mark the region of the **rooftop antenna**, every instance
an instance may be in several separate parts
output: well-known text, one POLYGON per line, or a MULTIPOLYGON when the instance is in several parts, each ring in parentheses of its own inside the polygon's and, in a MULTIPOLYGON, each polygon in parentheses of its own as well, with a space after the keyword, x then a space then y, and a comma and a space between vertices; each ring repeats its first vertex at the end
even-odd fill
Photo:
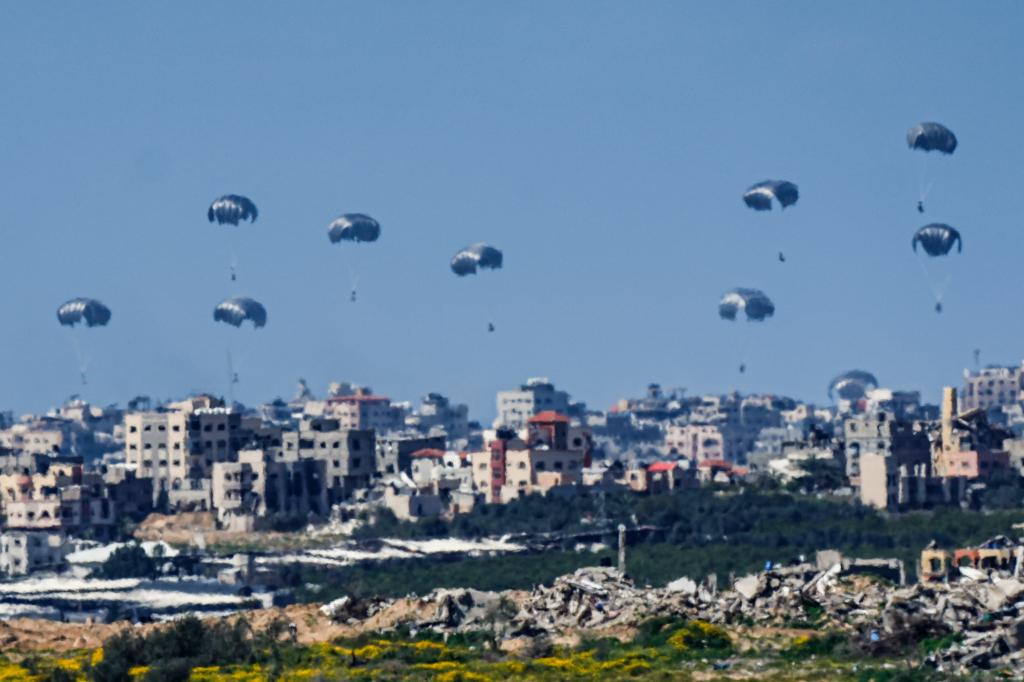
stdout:
POLYGON ((974 363, 976 371, 980 371, 980 361, 981 351, 978 347, 973 350, 973 355, 974 363))

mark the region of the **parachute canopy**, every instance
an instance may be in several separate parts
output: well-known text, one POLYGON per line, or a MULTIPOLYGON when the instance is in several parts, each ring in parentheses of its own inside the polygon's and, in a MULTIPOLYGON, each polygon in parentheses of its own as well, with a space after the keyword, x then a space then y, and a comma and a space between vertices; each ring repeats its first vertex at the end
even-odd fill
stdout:
POLYGON ((830 400, 836 392, 840 398, 847 400, 858 400, 863 398, 869 388, 878 388, 878 382, 874 375, 864 370, 851 370, 834 377, 829 385, 828 393, 830 400))
POLYGON ((229 194, 216 199, 210 206, 208 210, 208 220, 212 223, 238 225, 240 221, 248 220, 254 223, 259 213, 254 203, 246 197, 239 195, 229 194))
POLYGON ((766 180, 755 184, 748 188, 744 194, 743 199, 747 206, 759 211, 772 210, 772 198, 776 199, 783 209, 796 203, 799 197, 798 187, 792 181, 766 180))
POLYGON ((730 291, 723 296, 719 304, 719 314, 721 318, 732 321, 736 320, 739 312, 743 311, 749 321, 763 321, 774 314, 775 306, 765 293, 757 289, 737 288, 730 291))
POLYGON ((72 327, 79 323, 84 323, 87 327, 103 326, 107 325, 111 317, 111 311, 106 305, 96 299, 86 298, 74 298, 61 305, 57 311, 57 317, 60 325, 72 327))
POLYGON ((239 328, 245 320, 249 320, 256 329, 265 326, 267 319, 267 312, 263 305, 254 299, 246 297, 233 297, 225 300, 216 306, 213 316, 214 320, 232 325, 239 328))
POLYGON ((378 240, 381 231, 380 224, 370 216, 358 213, 343 214, 330 223, 328 230, 328 235, 332 244, 340 241, 371 242, 378 240))
POLYGON ((916 232, 912 240, 912 247, 916 253, 919 242, 927 254, 933 257, 947 255, 956 243, 958 252, 962 251, 962 240, 959 231, 949 225, 940 223, 932 223, 921 228, 916 232))
POLYGON ((910 149, 922 150, 927 152, 936 151, 946 154, 952 154, 956 149, 958 142, 954 133, 943 125, 933 122, 922 122, 912 127, 907 134, 907 142, 910 149))
POLYGON ((476 274, 479 268, 498 269, 502 267, 503 261, 503 253, 498 249, 483 243, 479 243, 467 247, 456 253, 451 262, 451 270, 460 277, 472 274, 476 274))

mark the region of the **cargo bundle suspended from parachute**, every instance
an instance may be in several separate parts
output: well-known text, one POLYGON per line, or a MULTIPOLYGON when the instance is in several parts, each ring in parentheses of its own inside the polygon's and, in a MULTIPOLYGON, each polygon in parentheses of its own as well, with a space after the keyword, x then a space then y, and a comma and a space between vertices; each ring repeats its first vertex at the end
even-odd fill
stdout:
MULTIPOLYGON (((940 223, 932 223, 917 230, 912 240, 912 248, 916 254, 920 245, 923 253, 929 258, 935 258, 949 255, 955 245, 959 254, 962 250, 962 238, 958 230, 946 224, 940 223)), ((924 274, 936 300, 935 309, 937 313, 941 313, 943 309, 942 299, 952 277, 952 272, 947 273, 944 279, 940 282, 930 271, 927 264, 927 258, 919 258, 924 274)))
MULTIPOLYGON (((789 181, 781 180, 765 180, 748 187, 743 196, 744 203, 749 207, 757 211, 772 211, 773 201, 777 202, 782 210, 789 206, 796 204, 799 198, 799 191, 797 185, 789 181)), ((779 250, 778 259, 781 263, 786 261, 783 251, 779 250)))
MULTIPOLYGON (((476 274, 482 269, 501 269, 503 265, 503 254, 501 250, 484 243, 477 243, 459 250, 453 257, 450 264, 452 272, 461 278, 472 274, 476 274)), ((488 332, 495 332, 495 327, 493 321, 488 321, 487 326, 488 332)))
POLYGON ((73 329, 71 337, 78 362, 81 382, 84 386, 87 383, 88 358, 83 352, 76 327, 93 327, 106 326, 111 318, 111 311, 106 305, 96 299, 79 297, 72 299, 59 306, 56 313, 59 324, 73 329))
POLYGON ((828 392, 829 399, 833 399, 834 394, 845 400, 852 401, 860 400, 866 395, 867 391, 878 387, 878 381, 872 373, 862 370, 851 370, 834 377, 829 385, 828 392))
MULTIPOLYGON (((954 133, 944 125, 934 122, 922 122, 912 127, 907 133, 907 144, 910 149, 926 152, 936 151, 944 155, 952 155, 958 145, 958 141, 954 133)), ((924 213, 924 202, 934 182, 928 175, 927 166, 927 156, 922 161, 921 173, 919 181, 919 196, 917 204, 918 213, 924 213)))
MULTIPOLYGON (((267 313, 263 304, 249 297, 231 297, 218 304, 213 311, 213 318, 215 322, 221 322, 240 329, 247 320, 255 330, 264 327, 267 321, 267 313)), ((228 371, 231 400, 233 404, 233 386, 239 382, 238 368, 235 366, 229 341, 227 351, 228 371)))
MULTIPOLYGON (((365 243, 377 241, 380 237, 381 229, 379 222, 367 215, 359 213, 348 213, 340 216, 331 222, 328 227, 328 236, 331 243, 335 244, 341 242, 365 243)), ((357 290, 359 274, 352 264, 354 257, 348 263, 349 276, 351 284, 350 301, 355 303, 357 296, 357 290)))
MULTIPOLYGON (((775 313, 775 305, 766 294, 758 289, 746 288, 736 288, 726 293, 719 302, 718 312, 721 319, 731 321, 737 321, 742 314, 749 322, 763 322, 775 313)), ((739 373, 745 373, 746 362, 744 358, 739 366, 739 373)), ((743 352, 744 357, 747 352, 746 347, 743 352)))
MULTIPOLYGON (((207 217, 209 222, 224 225, 238 226, 240 222, 248 221, 253 224, 259 215, 255 203, 245 196, 230 194, 220 197, 212 202, 208 209, 207 217)), ((237 258, 235 254, 234 236, 229 234, 230 268, 230 276, 232 281, 236 281, 237 258)))

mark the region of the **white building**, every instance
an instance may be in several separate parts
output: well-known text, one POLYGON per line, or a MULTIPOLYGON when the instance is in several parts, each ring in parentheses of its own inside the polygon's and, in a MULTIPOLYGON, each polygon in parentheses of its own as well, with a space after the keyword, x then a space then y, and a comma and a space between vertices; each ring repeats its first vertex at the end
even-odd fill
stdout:
POLYGON ((39 531, 6 531, 0 535, 0 573, 10 577, 28 574, 35 571, 54 570, 60 567, 69 551, 69 547, 62 534, 39 531))
POLYGON ((497 418, 494 425, 515 428, 525 427, 529 418, 543 411, 551 411, 566 415, 569 408, 569 393, 555 389, 554 385, 546 378, 531 378, 517 390, 502 391, 497 394, 497 418))

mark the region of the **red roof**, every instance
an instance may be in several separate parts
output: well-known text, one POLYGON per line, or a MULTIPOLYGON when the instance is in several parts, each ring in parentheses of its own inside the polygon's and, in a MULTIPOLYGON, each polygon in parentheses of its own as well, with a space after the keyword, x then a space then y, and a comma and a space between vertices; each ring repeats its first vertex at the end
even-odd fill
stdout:
POLYGON ((429 448, 424 448, 411 453, 410 457, 415 458, 443 458, 445 452, 439 449, 429 448))
POLYGON ((567 416, 549 410, 547 411, 543 411, 534 416, 529 419, 529 423, 534 424, 564 423, 568 424, 570 420, 567 416))
POLYGON ((672 462, 656 462, 648 466, 648 471, 653 473, 662 472, 666 472, 671 471, 677 467, 676 463, 672 462))
POLYGON ((698 466, 702 468, 712 468, 731 469, 732 467, 731 463, 721 459, 708 459, 700 462, 698 466))

